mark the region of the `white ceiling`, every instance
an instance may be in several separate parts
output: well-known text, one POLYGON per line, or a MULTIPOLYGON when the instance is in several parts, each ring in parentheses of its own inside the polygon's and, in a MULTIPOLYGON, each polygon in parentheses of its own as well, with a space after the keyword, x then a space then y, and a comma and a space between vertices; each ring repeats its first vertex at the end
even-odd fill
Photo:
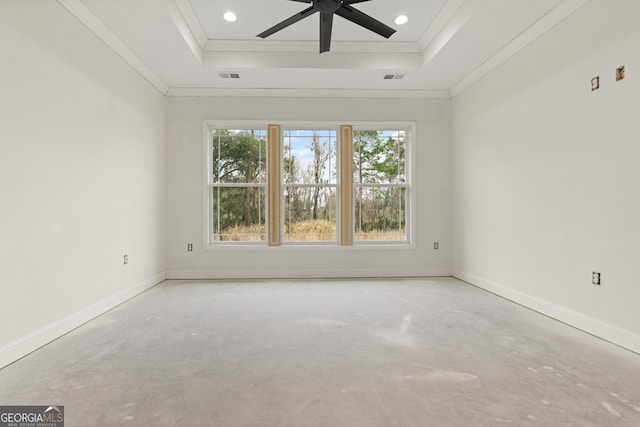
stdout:
POLYGON ((374 0, 353 5, 398 31, 388 40, 339 17, 335 18, 331 52, 318 54, 319 19, 317 13, 264 40, 255 35, 310 6, 300 1, 278 0, 58 0, 162 92, 171 95, 362 96, 399 97, 448 97, 456 94, 584 5, 590 0, 374 0), (238 72, 242 76, 239 80, 220 79, 219 72, 238 72), (222 15, 227 11, 234 11, 239 19, 233 23, 224 22, 222 15), (394 25, 394 18, 405 13, 410 21, 404 26, 394 25), (392 73, 406 74, 402 80, 384 80, 383 75, 392 73))
MULTIPOLYGON (((226 1, 192 0, 190 2, 205 32, 209 39, 234 40, 255 40, 256 34, 310 6, 309 4, 286 0, 242 0, 226 1), (227 10, 233 10, 240 18, 234 23, 226 23, 222 18, 222 13, 227 10)), ((357 9, 374 17, 398 30, 391 40, 415 42, 421 37, 427 27, 442 9, 448 0, 412 0, 408 1, 386 0, 372 0, 352 5, 357 9), (400 14, 416 17, 403 26, 395 26, 394 19, 400 14)), ((319 17, 315 15, 272 36, 273 40, 285 40, 290 41, 301 40, 318 41, 319 17)), ((337 16, 334 21, 333 40, 344 41, 372 41, 377 42, 383 40, 378 35, 351 23, 337 16)))

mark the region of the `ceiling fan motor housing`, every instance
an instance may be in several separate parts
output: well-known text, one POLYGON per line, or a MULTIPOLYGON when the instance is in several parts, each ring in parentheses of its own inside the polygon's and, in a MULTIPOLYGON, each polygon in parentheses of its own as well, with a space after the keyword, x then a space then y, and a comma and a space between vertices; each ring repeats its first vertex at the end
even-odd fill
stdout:
POLYGON ((324 13, 334 13, 340 8, 342 4, 342 0, 313 0, 313 7, 317 10, 324 13))

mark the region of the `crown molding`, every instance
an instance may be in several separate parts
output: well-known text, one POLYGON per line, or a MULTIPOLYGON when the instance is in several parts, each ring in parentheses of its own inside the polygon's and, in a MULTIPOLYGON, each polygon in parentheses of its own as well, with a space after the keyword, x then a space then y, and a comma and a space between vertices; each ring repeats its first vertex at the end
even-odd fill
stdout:
POLYGON ((204 60, 204 54, 203 49, 189 24, 187 22, 177 3, 175 1, 168 4, 168 11, 171 18, 178 31, 190 50, 194 55, 201 65, 204 60))
MULTIPOLYGON (((161 93, 167 96, 248 96, 271 97, 394 98, 419 99, 449 99, 459 94, 561 22, 587 4, 591 0, 565 0, 533 24, 449 90, 384 90, 300 89, 275 88, 271 89, 171 88, 160 78, 80 0, 56 0, 161 93)), ((429 28, 417 42, 333 42, 331 51, 339 55, 350 54, 364 54, 371 62, 376 57, 375 68, 390 68, 384 63, 380 63, 380 55, 393 63, 395 68, 420 68, 420 59, 425 66, 424 60, 431 52, 432 45, 438 44, 442 33, 451 25, 468 0, 449 0, 429 28)), ((221 40, 208 40, 188 0, 172 0, 174 22, 197 58, 204 62, 206 53, 222 53, 221 59, 230 54, 248 52, 270 53, 279 52, 308 54, 317 52, 317 41, 221 40)), ((364 68, 374 66, 370 64, 364 68)))
POLYGON ((186 24, 199 46, 201 50, 204 50, 208 40, 208 38, 202 26, 193 9, 191 2, 188 0, 174 0, 174 3, 181 14, 186 24))
POLYGON ((467 0, 449 0, 442 8, 434 20, 427 28, 418 41, 421 52, 425 51, 427 48, 434 40, 445 28, 465 2, 467 0))
MULTIPOLYGON (((208 40, 204 49, 207 52, 267 52, 302 53, 318 53, 318 41, 286 41, 264 40, 208 40)), ((388 53, 411 54, 419 54, 422 52, 418 43, 414 42, 391 42, 387 41, 375 42, 355 42, 333 41, 331 45, 331 53, 388 53)))
POLYGON ((218 88, 170 88, 166 95, 169 97, 273 97, 282 98, 286 97, 297 98, 371 98, 394 99, 450 99, 450 94, 448 90, 368 90, 364 89, 360 90, 356 89, 289 89, 285 88, 261 89, 240 89, 218 88))
POLYGON ((497 53, 486 61, 451 89, 451 97, 455 97, 478 81, 500 65, 518 53, 544 34, 546 33, 591 1, 592 0, 565 0, 533 24, 510 42, 497 53))
POLYGON ((117 54, 162 94, 165 96, 170 87, 160 79, 146 64, 101 21, 89 10, 81 0, 58 0, 57 2, 65 8, 91 31, 117 54))

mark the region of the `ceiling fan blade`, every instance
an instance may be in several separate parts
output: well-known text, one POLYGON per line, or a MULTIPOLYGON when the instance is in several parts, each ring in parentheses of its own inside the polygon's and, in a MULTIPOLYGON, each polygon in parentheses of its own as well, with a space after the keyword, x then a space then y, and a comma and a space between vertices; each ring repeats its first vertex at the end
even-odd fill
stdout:
POLYGON ((318 11, 312 6, 297 14, 281 22, 261 33, 256 36, 258 37, 265 38, 293 24, 307 17, 312 15, 318 11))
POLYGON ((344 18, 382 36, 388 38, 397 31, 394 29, 366 14, 350 6, 343 4, 335 13, 344 18))
MULTIPOLYGON (((344 0, 343 3, 344 4, 348 5, 352 4, 359 3, 367 1, 371 1, 369 0, 344 0)), ((293 0, 296 1, 301 1, 299 0, 293 0)))
POLYGON ((320 18, 320 53, 326 52, 330 50, 333 21, 333 13, 326 13, 322 12, 320 18))

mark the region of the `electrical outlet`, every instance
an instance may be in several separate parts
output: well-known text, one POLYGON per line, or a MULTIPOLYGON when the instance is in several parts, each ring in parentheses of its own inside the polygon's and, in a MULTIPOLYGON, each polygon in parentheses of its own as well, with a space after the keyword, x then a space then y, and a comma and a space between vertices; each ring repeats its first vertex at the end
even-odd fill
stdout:
POLYGON ((602 285, 601 284, 601 273, 597 272, 593 272, 592 275, 592 284, 598 286, 602 285))
POLYGON ((193 252, 193 244, 188 244, 187 247, 187 251, 191 252, 192 250, 193 252))
POLYGON ((434 250, 439 250, 439 242, 434 242, 434 250))
POLYGON ((124 265, 127 265, 129 261, 128 255, 124 255, 124 265))

